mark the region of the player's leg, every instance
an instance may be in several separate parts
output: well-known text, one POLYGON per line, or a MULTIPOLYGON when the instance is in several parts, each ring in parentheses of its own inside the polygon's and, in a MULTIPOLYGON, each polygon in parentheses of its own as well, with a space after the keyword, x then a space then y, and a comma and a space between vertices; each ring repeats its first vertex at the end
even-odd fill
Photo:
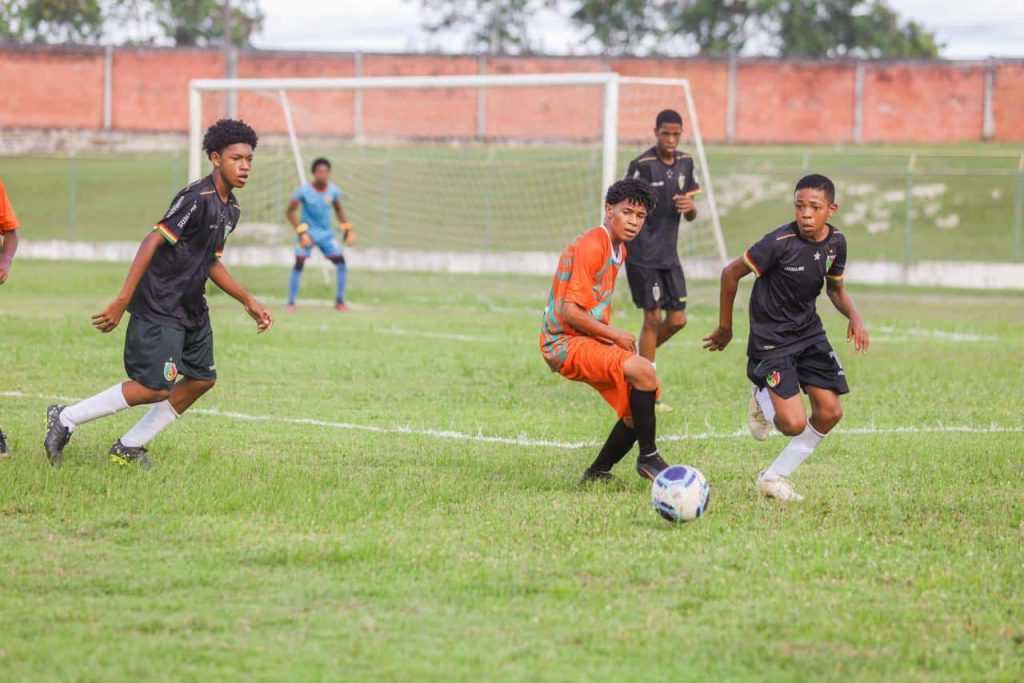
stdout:
POLYGON ((149 463, 145 446, 179 417, 197 400, 216 385, 216 376, 212 327, 208 322, 198 329, 185 331, 180 363, 181 378, 174 384, 166 398, 152 406, 142 418, 110 448, 111 460, 119 465, 136 463, 148 467, 149 463))
POLYGON ((662 285, 663 293, 662 307, 665 311, 665 316, 659 327, 657 341, 659 347, 684 328, 687 322, 686 309, 687 294, 684 274, 681 265, 673 268, 661 271, 660 281, 662 285))
POLYGON ((325 257, 335 265, 337 278, 335 306, 336 310, 344 312, 348 310, 345 300, 345 295, 347 284, 347 264, 340 245, 336 237, 332 236, 330 238, 318 243, 318 246, 325 257))
POLYGON ((659 453, 656 443, 656 421, 655 404, 658 386, 657 374, 653 363, 641 356, 636 355, 629 358, 623 365, 623 372, 629 387, 629 405, 633 428, 639 445, 639 452, 636 468, 639 475, 652 480, 664 469, 668 466, 659 453))
POLYGON ((581 483, 596 481, 608 480, 612 478, 611 469, 627 455, 637 440, 633 427, 625 422, 626 418, 622 418, 615 424, 596 458, 583 474, 581 483))
POLYGON ((301 279, 305 262, 312 253, 311 249, 297 245, 295 249, 295 260, 290 274, 289 281, 288 301, 287 306, 289 311, 294 311, 300 287, 301 279))
POLYGON ((0 458, 4 458, 9 456, 10 454, 7 442, 6 436, 2 430, 0 430, 0 458))
POLYGON ((794 360, 797 379, 810 398, 812 410, 810 420, 806 419, 802 403, 798 395, 794 397, 800 402, 799 410, 788 408, 781 420, 778 413, 779 403, 773 400, 777 411, 775 422, 780 431, 792 437, 790 441, 760 478, 759 487, 765 494, 784 500, 800 500, 801 496, 794 491, 787 478, 809 457, 842 417, 842 410, 839 395, 849 391, 842 367, 828 343, 822 342, 801 352, 794 360))
POLYGON ((638 348, 640 355, 653 363, 656 359, 656 352, 664 323, 664 315, 660 306, 643 310, 643 318, 641 332, 638 341, 638 348))
POLYGON ((166 399, 177 376, 184 336, 184 331, 132 316, 125 335, 124 366, 130 380, 119 383, 95 395, 71 405, 50 405, 47 410, 47 431, 44 441, 44 447, 51 464, 58 468, 62 463, 62 452, 77 426, 113 414, 132 406, 156 403, 166 399))
MULTIPOLYGON (((747 373, 761 399, 765 418, 771 419, 777 429, 785 435, 797 437, 806 429, 806 413, 799 389, 799 374, 794 360, 788 357, 758 361, 752 360, 748 363, 747 373)), ((789 482, 787 477, 793 470, 788 465, 788 454, 785 448, 771 465, 760 473, 756 481, 756 489, 764 496, 784 501, 793 501, 802 499, 789 482)))

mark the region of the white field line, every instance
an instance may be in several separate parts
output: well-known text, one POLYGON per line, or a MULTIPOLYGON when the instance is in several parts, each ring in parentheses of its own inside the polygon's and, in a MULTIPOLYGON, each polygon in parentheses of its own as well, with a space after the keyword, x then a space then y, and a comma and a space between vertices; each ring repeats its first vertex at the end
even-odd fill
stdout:
MULTIPOLYGON (((438 439, 530 447, 547 447, 568 450, 597 447, 601 443, 593 440, 569 442, 520 435, 512 437, 404 426, 381 426, 313 419, 263 415, 253 415, 210 408, 191 408, 188 413, 251 422, 263 422, 385 434, 424 436, 438 439)), ((986 426, 962 425, 944 425, 940 423, 935 425, 894 427, 859 427, 839 428, 835 432, 844 435, 866 435, 952 433, 981 434, 1024 433, 1024 426, 1009 426, 993 424, 986 426)), ((658 440, 669 442, 702 441, 722 439, 750 439, 748 431, 742 429, 730 432, 709 431, 679 434, 659 435, 658 440)), ((76 402, 79 398, 55 395, 28 394, 17 391, 0 392, 0 398, 6 398, 57 401, 69 403, 76 402)))

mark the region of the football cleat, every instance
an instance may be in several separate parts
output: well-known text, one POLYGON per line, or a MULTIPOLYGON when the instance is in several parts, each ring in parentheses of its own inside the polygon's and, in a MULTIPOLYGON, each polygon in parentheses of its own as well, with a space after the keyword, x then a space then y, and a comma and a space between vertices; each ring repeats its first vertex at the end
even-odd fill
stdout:
POLYGON ((803 500, 803 496, 796 492, 787 478, 777 475, 769 479, 765 477, 766 471, 762 471, 758 477, 756 485, 757 491, 762 495, 768 498, 772 498, 784 502, 797 502, 803 500))
POLYGON ((123 466, 135 464, 139 465, 145 469, 149 468, 151 464, 147 456, 147 450, 143 447, 127 447, 119 439, 110 449, 111 462, 123 466))
POLYGON ((47 429, 44 441, 44 447, 50 463, 53 467, 60 467, 62 463, 62 452, 72 435, 72 431, 61 423, 60 415, 66 406, 54 404, 47 407, 46 422, 47 429))
POLYGON ((762 410, 756 398, 757 388, 755 387, 751 396, 748 413, 748 420, 747 424, 751 435, 755 440, 762 441, 767 440, 771 433, 773 426, 767 419, 762 410))
POLYGON ((636 468, 637 473, 642 477, 651 481, 655 480, 660 472, 668 467, 668 464, 663 460, 658 451, 645 456, 641 455, 637 457, 636 468))
POLYGON ((584 472, 579 482, 581 486, 593 483, 604 483, 614 481, 615 479, 614 475, 610 472, 606 471, 594 470, 588 467, 584 472))

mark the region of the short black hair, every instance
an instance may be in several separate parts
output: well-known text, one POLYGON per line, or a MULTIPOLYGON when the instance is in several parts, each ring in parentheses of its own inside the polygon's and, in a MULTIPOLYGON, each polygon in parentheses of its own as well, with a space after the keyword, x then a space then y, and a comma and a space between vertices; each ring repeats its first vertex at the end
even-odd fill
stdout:
POLYGON ((815 189, 823 191, 827 199, 830 204, 835 203, 836 192, 834 182, 824 175, 816 174, 811 174, 800 179, 796 185, 794 192, 804 189, 815 189))
POLYGON ((311 172, 315 173, 318 166, 323 165, 327 166, 328 170, 331 170, 332 166, 329 160, 323 157, 318 157, 312 162, 311 167, 311 172))
POLYGON ((640 178, 627 178, 616 182, 609 187, 605 199, 606 203, 613 205, 625 201, 635 204, 642 205, 650 212, 656 207, 656 197, 648 182, 640 178))
POLYGON ((666 109, 659 112, 656 117, 656 130, 660 128, 662 125, 667 123, 672 124, 678 124, 682 127, 683 121, 681 116, 677 111, 670 109, 666 109))
POLYGON ((232 119, 220 119, 206 131, 203 141, 203 149, 208 157, 215 152, 220 153, 224 148, 237 143, 248 143, 254 150, 257 146, 258 138, 254 130, 243 121, 232 119))

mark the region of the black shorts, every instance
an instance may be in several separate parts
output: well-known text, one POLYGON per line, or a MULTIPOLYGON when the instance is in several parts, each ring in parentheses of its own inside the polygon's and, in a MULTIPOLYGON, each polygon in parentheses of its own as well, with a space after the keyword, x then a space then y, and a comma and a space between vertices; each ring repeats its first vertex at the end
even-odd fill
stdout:
POLYGON ((687 294, 684 274, 681 265, 666 269, 649 268, 630 264, 627 260, 626 268, 628 280, 634 303, 638 308, 645 310, 661 309, 670 310, 685 310, 687 294))
POLYGON ((150 321, 133 315, 126 331, 124 354, 124 366, 129 378, 151 389, 170 389, 180 375, 194 379, 207 380, 216 380, 212 329, 208 320, 203 326, 193 330, 184 330, 150 321))
POLYGON ((849 389, 842 365, 828 341, 823 340, 792 355, 773 359, 749 359, 747 369, 747 377, 759 388, 767 387, 783 399, 787 399, 797 394, 800 389, 812 386, 831 390, 840 395, 848 393, 849 389))

